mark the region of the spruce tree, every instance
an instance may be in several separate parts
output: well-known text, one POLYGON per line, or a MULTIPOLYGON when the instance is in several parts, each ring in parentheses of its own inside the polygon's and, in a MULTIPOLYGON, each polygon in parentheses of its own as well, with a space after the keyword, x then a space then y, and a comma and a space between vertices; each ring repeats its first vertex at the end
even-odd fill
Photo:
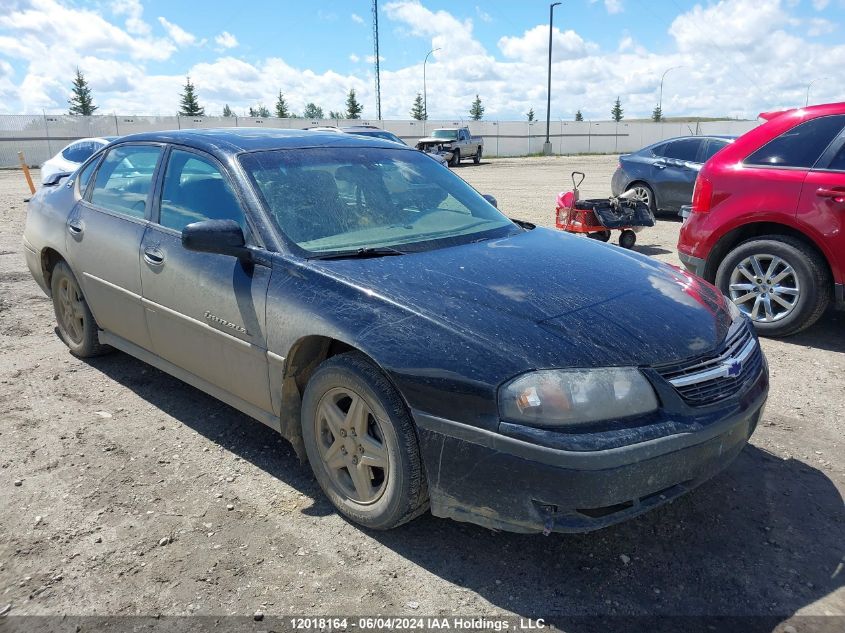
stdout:
POLYGON ((76 72, 76 76, 73 82, 72 97, 67 101, 70 105, 69 112, 72 115, 79 115, 88 116, 93 115, 97 108, 94 104, 91 90, 83 74, 77 66, 76 72))
POLYGON ((223 116, 226 117, 230 117, 234 116, 232 111, 228 104, 225 104, 224 107, 223 112, 223 116))
POLYGON ((290 118, 290 113, 286 101, 284 98, 283 93, 279 90, 278 98, 275 107, 276 117, 281 118, 290 118))
POLYGON ((485 109, 482 103, 478 94, 472 104, 471 108, 469 112, 471 119, 477 121, 482 119, 483 115, 485 109))
POLYGON ((354 88, 349 90, 346 103, 347 112, 345 117, 348 119, 359 119, 364 107, 357 101, 354 88))
POLYGON ((331 119, 345 119, 345 113, 331 110, 329 113, 328 118, 331 119))
POLYGON ((303 118, 312 119, 324 119, 324 114, 323 109, 312 102, 308 102, 303 111, 302 116, 303 118))
POLYGON ((527 114, 527 119, 530 123, 531 122, 535 120, 535 113, 532 107, 527 114))
POLYGON ((205 116, 204 108, 199 105, 198 97, 195 91, 195 87, 191 82, 190 77, 186 77, 186 82, 180 100, 180 108, 179 115, 184 116, 205 116))
POLYGON ((624 117, 624 111, 621 105, 621 101, 619 97, 617 98, 611 112, 612 117, 615 122, 621 121, 624 117))
POLYGON ((411 117, 415 120, 426 120, 427 118, 425 110, 425 105, 421 94, 417 93, 413 103, 412 108, 410 112, 411 117))
POLYGON ((580 109, 576 111, 575 117, 575 121, 584 121, 583 116, 580 110, 580 109))
POLYGON ((663 120, 662 113, 662 109, 660 105, 656 105, 654 109, 651 117, 654 122, 660 122, 663 120))

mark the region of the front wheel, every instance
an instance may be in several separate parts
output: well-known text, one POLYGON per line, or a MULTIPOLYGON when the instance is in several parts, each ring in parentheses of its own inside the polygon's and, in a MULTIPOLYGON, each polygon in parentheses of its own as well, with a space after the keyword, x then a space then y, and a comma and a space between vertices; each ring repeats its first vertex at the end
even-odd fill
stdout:
POLYGON ((455 167, 459 166, 461 158, 460 150, 457 149, 453 151, 452 157, 450 161, 450 166, 455 167))
POLYGON ((789 236, 773 235, 753 239, 742 243, 729 253, 718 267, 715 283, 752 321, 760 335, 776 337, 792 335, 810 326, 818 320, 830 303, 830 275, 825 262, 820 254, 801 240, 789 236))
POLYGON ((413 423, 400 396, 376 366, 360 353, 351 352, 332 357, 320 365, 307 384, 302 403, 302 430, 307 456, 319 485, 332 503, 343 515, 367 528, 388 530, 414 518, 428 508, 427 486, 413 423))
POLYGON ((83 295, 76 279, 66 262, 60 261, 54 268, 51 275, 51 292, 57 323, 57 329, 60 337, 74 355, 82 358, 94 356, 109 352, 111 348, 99 343, 98 327, 83 295))
POLYGON ((473 156, 473 161, 476 165, 480 164, 482 157, 482 149, 483 148, 479 147, 474 157, 473 156))

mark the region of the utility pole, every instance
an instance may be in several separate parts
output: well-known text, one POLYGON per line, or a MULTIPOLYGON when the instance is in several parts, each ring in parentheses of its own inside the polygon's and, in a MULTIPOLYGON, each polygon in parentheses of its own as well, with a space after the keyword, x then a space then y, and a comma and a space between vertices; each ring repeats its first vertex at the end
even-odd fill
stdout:
POLYGON ((426 64, 429 56, 434 52, 440 50, 440 48, 435 48, 428 52, 425 57, 423 67, 423 72, 424 88, 423 92, 424 114, 424 120, 428 120, 427 111, 427 99, 426 76, 426 64))
POLYGON ((550 113, 551 91, 551 74, 552 56, 553 34, 553 15, 554 7, 560 5, 561 1, 550 4, 549 33, 548 58, 548 72, 547 95, 546 139, 543 148, 543 155, 552 155, 552 147, 550 141, 550 113))
POLYGON ((373 29, 374 51, 375 82, 376 94, 376 107, 378 120, 382 120, 380 92, 380 70, 379 47, 378 18, 378 4, 377 0, 373 0, 372 5, 373 29))

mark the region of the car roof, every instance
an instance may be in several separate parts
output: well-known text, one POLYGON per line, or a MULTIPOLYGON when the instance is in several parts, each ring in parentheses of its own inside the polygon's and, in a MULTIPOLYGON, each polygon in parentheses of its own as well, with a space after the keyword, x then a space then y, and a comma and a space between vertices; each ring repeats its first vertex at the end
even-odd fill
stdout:
POLYGON ((282 129, 276 128, 221 128, 219 129, 193 129, 162 131, 141 133, 122 137, 119 142, 161 142, 185 145, 216 154, 233 154, 243 152, 279 149, 299 149, 319 147, 379 147, 396 149, 396 144, 391 142, 372 137, 364 137, 330 131, 282 129))

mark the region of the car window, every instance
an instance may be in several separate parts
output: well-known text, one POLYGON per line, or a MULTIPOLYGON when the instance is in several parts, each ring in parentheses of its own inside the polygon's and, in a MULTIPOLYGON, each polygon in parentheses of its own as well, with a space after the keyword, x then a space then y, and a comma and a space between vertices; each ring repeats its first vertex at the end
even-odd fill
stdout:
POLYGON ((94 205, 132 217, 144 218, 147 199, 151 188, 153 174, 162 150, 159 146, 143 145, 121 145, 110 150, 102 161, 97 173, 90 200, 94 205))
POLYGON ((99 149, 102 145, 93 141, 82 141, 71 144, 62 151, 62 157, 69 161, 77 163, 83 163, 99 149))
POLYGON ((84 195, 91 177, 99 162, 99 160, 93 160, 80 171, 77 180, 80 193, 84 195))
POLYGON ((845 171, 845 145, 843 145, 831 161, 827 168, 828 169, 838 171, 845 171))
POLYGON ((212 161, 196 154, 174 149, 170 154, 165 174, 160 209, 159 223, 163 226, 180 231, 190 223, 211 219, 219 220, 228 219, 237 221, 246 233, 247 229, 244 215, 238 200, 216 164, 212 161))
POLYGON ((311 148, 294 151, 273 151, 244 154, 240 160, 279 230, 304 250, 319 253, 368 247, 388 246, 408 250, 421 250, 479 239, 479 235, 497 236, 511 234, 520 230, 485 200, 464 181, 420 152, 385 148, 311 148))
POLYGON ((729 144, 729 141, 720 139, 710 139, 705 149, 701 162, 706 162, 719 151, 729 144))
POLYGON ((654 156, 663 157, 667 146, 668 145, 664 143, 651 148, 650 152, 654 156))
POLYGON ((790 167, 809 168, 813 166, 831 142, 842 129, 845 124, 845 114, 835 116, 821 117, 804 122, 785 132, 749 156, 744 163, 748 165, 766 165, 782 167, 790 167))
POLYGON ((668 143, 667 147, 664 153, 664 157, 683 161, 696 162, 699 149, 701 145, 702 139, 682 139, 668 143))

